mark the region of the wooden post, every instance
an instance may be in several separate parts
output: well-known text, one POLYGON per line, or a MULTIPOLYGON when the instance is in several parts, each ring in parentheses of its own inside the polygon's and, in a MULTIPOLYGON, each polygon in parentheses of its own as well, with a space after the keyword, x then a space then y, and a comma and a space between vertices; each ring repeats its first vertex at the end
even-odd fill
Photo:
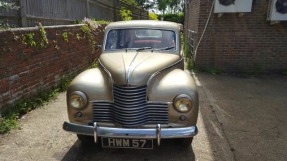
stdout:
POLYGON ((129 8, 130 12, 131 10, 131 15, 132 19, 136 19, 134 17, 134 11, 133 6, 128 4, 129 8))
POLYGON ((114 0, 113 8, 114 12, 114 21, 117 21, 117 0, 114 0))
POLYGON ((26 8, 27 10, 26 4, 26 0, 20 0, 20 12, 21 26, 23 27, 27 27, 28 26, 27 23, 27 17, 26 16, 27 12, 26 8))
POLYGON ((90 16, 90 9, 89 0, 86 0, 86 9, 87 7, 86 13, 86 17, 89 18, 90 16))

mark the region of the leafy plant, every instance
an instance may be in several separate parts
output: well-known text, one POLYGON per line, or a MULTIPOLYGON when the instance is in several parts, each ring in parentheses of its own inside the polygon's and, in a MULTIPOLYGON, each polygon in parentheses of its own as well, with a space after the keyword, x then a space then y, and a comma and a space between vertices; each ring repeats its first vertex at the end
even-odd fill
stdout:
POLYGON ((0 30, 3 29, 1 30, 6 30, 12 27, 11 26, 9 23, 5 22, 2 20, 0 20, 0 30))
POLYGON ((188 58, 186 58, 186 69, 191 70, 195 69, 194 62, 192 59, 188 58))
POLYGON ((185 59, 186 58, 191 58, 191 46, 186 42, 184 42, 183 51, 185 59))
POLYGON ((81 20, 76 20, 72 23, 77 24, 79 24, 83 21, 81 20))
POLYGON ((110 22, 111 21, 103 20, 95 20, 97 19, 90 17, 92 18, 85 18, 80 22, 85 24, 89 23, 87 24, 94 24, 92 25, 96 28, 99 26, 97 25, 109 24, 110 22))
POLYGON ((11 117, 0 118, 0 134, 3 134, 8 132, 12 129, 17 127, 17 124, 16 117, 11 116, 11 117))
POLYGON ((101 20, 95 20, 97 24, 101 25, 105 24, 109 24, 110 22, 111 21, 101 20))
POLYGON ((155 13, 149 12, 149 20, 158 20, 158 17, 155 13))
POLYGON ((183 24, 184 26, 184 14, 182 13, 178 13, 174 14, 170 13, 169 14, 159 15, 158 16, 159 19, 163 18, 164 21, 169 21, 183 24))
POLYGON ((40 35, 40 40, 41 38, 40 43, 40 47, 42 48, 46 48, 49 43, 48 39, 47 38, 47 34, 44 28, 40 22, 38 26, 39 27, 40 35))
POLYGON ((82 22, 82 23, 87 25, 90 29, 94 29, 98 28, 99 25, 98 24, 94 19, 86 18, 84 18, 82 22))
POLYGON ((127 21, 128 20, 132 20, 132 12, 130 10, 126 9, 123 7, 122 7, 120 11, 120 13, 122 20, 127 21))
POLYGON ((37 45, 36 41, 34 39, 34 33, 30 33, 26 34, 22 34, 22 42, 21 40, 22 44, 27 45, 29 45, 31 47, 36 47, 37 45))
POLYGON ((62 36, 65 42, 68 42, 69 41, 68 36, 68 32, 64 32, 63 31, 62 36))
POLYGON ((18 100, 15 104, 8 107, 7 106, 7 110, 2 113, 2 119, 0 116, 0 134, 3 134, 8 132, 12 129, 16 127, 17 127, 17 119, 26 114, 32 110, 36 109, 36 108, 41 106, 50 101, 55 99, 58 96, 59 92, 65 91, 74 76, 75 75, 68 77, 64 77, 61 79, 59 84, 55 87, 48 91, 41 91, 37 93, 34 98, 18 100))
POLYGON ((0 1, 0 8, 5 8, 7 11, 11 9, 19 9, 20 7, 15 5, 15 3, 7 2, 0 1))
POLYGON ((181 34, 181 40, 183 44, 183 52, 186 64, 186 68, 189 70, 193 70, 195 69, 195 65, 193 64, 195 64, 193 59, 191 55, 191 48, 189 44, 185 42, 184 41, 183 34, 181 34))
POLYGON ((156 6, 158 10, 162 12, 162 13, 164 16, 167 11, 175 13, 178 12, 182 12, 183 10, 183 6, 181 5, 185 3, 184 2, 183 0, 158 0, 154 3, 156 3, 156 6))
POLYGON ((215 75, 223 73, 224 72, 220 69, 215 67, 202 67, 198 69, 200 72, 204 72, 210 74, 215 75))
MULTIPOLYGON (((7 2, 0 1, 0 9, 3 8, 7 10, 5 11, 14 10, 14 9, 17 10, 21 7, 15 5, 15 3, 7 2)), ((1 20, 0 21, 0 30, 3 29, 7 29, 11 27, 15 27, 14 26, 9 24, 8 21, 8 19, 5 19, 5 21, 1 20)))
POLYGON ((165 14, 168 4, 169 4, 169 0, 157 0, 157 9, 162 12, 163 16, 165 14))
POLYGON ((90 68, 97 68, 99 63, 97 58, 96 61, 95 59, 90 68))
MULTIPOLYGON (((21 116, 26 114, 32 110, 42 106, 46 103, 50 101, 55 99, 58 96, 59 92, 63 92, 63 91, 67 90, 68 87, 70 83, 75 76, 75 74, 71 75, 62 77, 58 85, 51 89, 47 91, 40 91, 36 94, 34 98, 29 99, 25 99, 19 100, 14 103, 14 105, 9 106, 6 111, 4 111, 0 117, 0 134, 3 134, 8 132, 12 129, 17 127, 17 121, 21 116)), ((87 68, 97 67, 98 62, 99 61, 95 60, 92 65, 87 68)))
POLYGON ((76 36, 77 40, 80 40, 81 38, 80 34, 78 33, 76 33, 76 36))
POLYGON ((94 33, 96 32, 94 32, 98 27, 98 25, 96 21, 92 21, 91 19, 86 18, 82 21, 86 24, 85 25, 81 27, 81 30, 85 35, 86 36, 88 37, 90 45, 92 48, 92 53, 94 53, 96 48, 96 42, 97 44, 96 39, 94 33))

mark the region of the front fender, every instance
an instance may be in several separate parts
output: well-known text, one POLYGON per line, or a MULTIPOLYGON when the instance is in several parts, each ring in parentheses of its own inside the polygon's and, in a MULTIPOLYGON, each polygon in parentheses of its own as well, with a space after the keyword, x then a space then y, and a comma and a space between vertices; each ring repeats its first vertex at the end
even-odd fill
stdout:
POLYGON ((187 125, 196 125, 198 114, 199 102, 197 89, 193 79, 190 75, 182 70, 178 69, 172 69, 174 70, 170 70, 164 71, 156 76, 149 82, 148 86, 147 95, 148 101, 170 102, 169 111, 169 119, 170 123, 177 123, 187 125), (181 113, 177 111, 173 108, 173 101, 176 96, 181 94, 185 94, 189 95, 192 99, 193 104, 193 108, 187 113, 181 113), (181 121, 179 117, 183 115, 187 118, 185 121, 181 121))
POLYGON ((92 102, 95 100, 103 100, 112 101, 112 83, 110 79, 110 78, 105 71, 101 70, 98 68, 92 68, 94 69, 89 69, 81 73, 77 76, 73 80, 68 88, 67 93, 67 99, 68 115, 70 122, 74 123, 83 124, 88 124, 93 119, 92 114, 93 113, 92 102), (70 94, 75 91, 80 91, 84 93, 85 93, 88 98, 88 103, 86 107, 78 110, 73 108, 69 106, 70 98, 70 94), (77 115, 78 111, 79 112, 83 113, 81 117, 77 117, 77 115))

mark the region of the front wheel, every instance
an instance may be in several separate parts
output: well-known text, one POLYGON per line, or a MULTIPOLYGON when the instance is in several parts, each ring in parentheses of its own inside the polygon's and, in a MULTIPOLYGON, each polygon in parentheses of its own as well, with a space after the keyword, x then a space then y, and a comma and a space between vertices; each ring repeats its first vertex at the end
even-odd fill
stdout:
POLYGON ((93 136, 89 136, 85 135, 77 134, 78 139, 83 143, 94 143, 94 139, 93 136))
POLYGON ((189 138, 182 138, 180 139, 181 143, 182 146, 187 148, 191 146, 193 139, 193 137, 189 138))
POLYGON ((87 149, 91 149, 91 148, 99 150, 103 149, 102 148, 100 143, 96 143, 94 142, 94 138, 93 136, 89 136, 85 135, 77 134, 78 140, 82 141, 81 142, 82 148, 87 149))

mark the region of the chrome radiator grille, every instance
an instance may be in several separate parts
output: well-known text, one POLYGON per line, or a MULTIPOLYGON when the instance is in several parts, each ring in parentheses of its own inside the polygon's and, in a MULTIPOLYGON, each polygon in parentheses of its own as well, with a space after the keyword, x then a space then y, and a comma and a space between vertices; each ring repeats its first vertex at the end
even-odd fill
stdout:
POLYGON ((113 92, 114 102, 109 102, 99 101, 93 102, 93 115, 94 121, 99 122, 110 122, 124 126, 136 126, 150 124, 168 124, 168 103, 146 103, 146 86, 127 87, 117 86, 113 86, 113 92))

